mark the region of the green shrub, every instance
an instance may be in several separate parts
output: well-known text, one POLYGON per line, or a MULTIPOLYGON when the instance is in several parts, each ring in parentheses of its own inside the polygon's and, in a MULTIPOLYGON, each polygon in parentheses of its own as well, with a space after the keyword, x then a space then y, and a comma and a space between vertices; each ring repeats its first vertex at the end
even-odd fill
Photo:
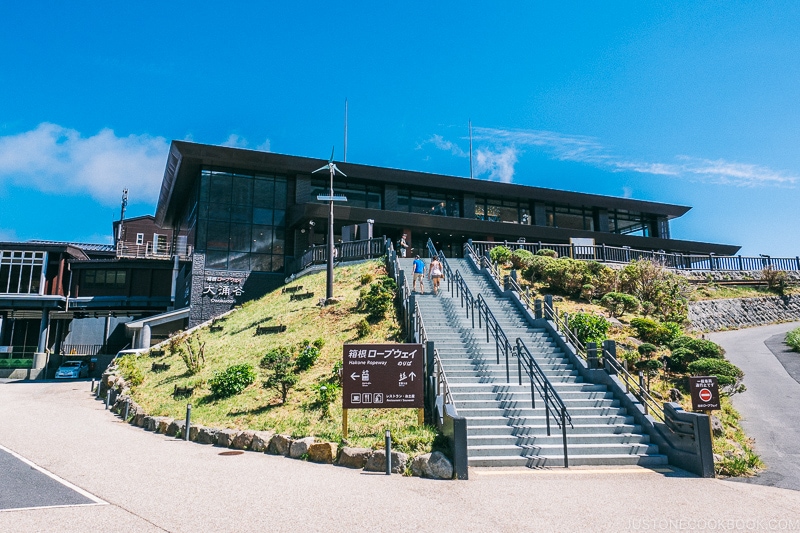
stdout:
POLYGON ((555 250, 543 248, 543 249, 538 250, 535 255, 538 256, 548 257, 553 258, 557 258, 558 256, 557 252, 555 250))
POLYGON ((673 350, 667 360, 669 369, 675 372, 685 372, 689 364, 695 361, 697 357, 695 354, 686 348, 678 348, 673 350))
POLYGON ((658 351, 658 348, 654 345, 649 343, 645 343, 638 346, 637 350, 643 357, 648 358, 650 357, 658 351))
POLYGON ((291 352, 287 347, 283 346, 271 350, 263 357, 260 363, 261 367, 271 371, 271 373, 262 385, 266 388, 273 388, 278 390, 281 394, 282 402, 285 403, 289 390, 298 382, 298 377, 295 373, 295 366, 291 352))
POLYGON ((321 381, 311 386, 314 396, 314 400, 310 407, 321 409, 325 415, 328 415, 330 411, 330 405, 339 398, 340 387, 337 383, 333 383, 326 381, 321 381))
POLYGON ((608 310, 612 317, 617 317, 626 313, 630 313, 635 311, 639 308, 640 304, 639 300, 634 296, 629 294, 616 292, 610 292, 605 294, 601 300, 601 305, 608 310))
POLYGON ((635 368, 639 371, 643 371, 647 376, 653 375, 663 368, 663 366, 661 361, 654 359, 648 359, 644 360, 641 360, 635 363, 635 368))
POLYGON ((116 364, 122 376, 131 387, 135 387, 142 384, 144 381, 144 374, 136 364, 137 354, 129 354, 115 359, 116 364))
POLYGON ((362 338, 368 336, 371 330, 371 327, 369 323, 366 319, 362 318, 356 325, 356 331, 358 338, 362 338))
POLYGON ((691 289, 686 279, 667 270, 659 264, 648 260, 639 260, 629 264, 620 273, 620 286, 623 292, 636 296, 642 303, 642 307, 646 314, 653 313, 668 321, 683 322, 686 318, 688 311, 688 299, 691 289))
POLYGON ((315 346, 307 343, 301 350, 295 361, 295 365, 298 371, 305 371, 314 365, 320 354, 320 350, 315 346))
POLYGON ((630 324, 634 329, 638 338, 645 342, 657 345, 666 345, 681 332, 681 327, 677 324, 669 322, 662 323, 652 319, 638 317, 631 320, 630 324))
POLYGON ((311 344, 317 348, 321 350, 324 347, 325 343, 325 339, 321 338, 316 338, 318 339, 314 340, 311 344))
POLYGON ((728 361, 716 358, 700 358, 688 365, 688 369, 689 373, 695 376, 716 376, 721 390, 728 395, 743 392, 747 388, 741 383, 745 374, 742 370, 728 361))
POLYGON ((723 358, 724 354, 724 351, 721 346, 709 340, 699 339, 692 339, 683 345, 683 346, 691 351, 699 358, 723 358))
POLYGON ((555 259, 550 257, 535 255, 531 260, 528 265, 523 271, 523 277, 533 282, 540 282, 544 281, 544 274, 545 270, 551 262, 555 261, 555 259))
POLYGON ((193 375, 199 373, 205 365, 204 351, 205 347, 205 342, 201 343, 197 335, 192 335, 188 337, 184 335, 176 335, 170 338, 167 349, 171 354, 179 356, 185 364, 188 374, 193 375))
POLYGON ((691 341, 695 338, 687 335, 680 335, 673 339, 669 344, 669 349, 673 350, 684 347, 691 341))
POLYGON ((788 276, 785 271, 773 269, 770 265, 762 270, 762 278, 767 284, 769 289, 776 292, 780 295, 783 296, 785 292, 788 276))
POLYGON ((372 273, 364 273, 360 278, 360 283, 362 286, 367 285, 373 281, 374 277, 372 273))
POLYGON ((489 255, 490 259, 493 263, 497 263, 501 265, 506 263, 511 260, 512 254, 508 247, 502 246, 495 246, 490 250, 489 255))
POLYGON ((595 292, 595 286, 589 283, 584 284, 581 290, 580 298, 591 302, 593 296, 595 292))
POLYGON ((599 344, 605 340, 611 324, 604 318, 597 315, 586 313, 576 313, 569 316, 568 322, 568 326, 570 330, 574 331, 579 341, 584 345, 588 342, 595 342, 599 344))
POLYGON ((366 312, 370 320, 380 320, 385 318, 387 312, 392 308, 396 293, 396 282, 387 276, 382 276, 367 288, 362 289, 357 307, 358 310, 366 312))
POLYGON ((511 258, 512 266, 516 269, 523 269, 528 267, 534 256, 530 251, 523 249, 517 249, 511 254, 511 258))
POLYGON ((800 327, 787 333, 785 341, 790 348, 796 352, 800 352, 800 327))
POLYGON ((215 373, 213 377, 209 380, 209 385, 213 396, 217 398, 226 398, 240 393, 255 381, 257 377, 256 373, 251 364, 243 363, 245 364, 233 365, 222 371, 215 373))

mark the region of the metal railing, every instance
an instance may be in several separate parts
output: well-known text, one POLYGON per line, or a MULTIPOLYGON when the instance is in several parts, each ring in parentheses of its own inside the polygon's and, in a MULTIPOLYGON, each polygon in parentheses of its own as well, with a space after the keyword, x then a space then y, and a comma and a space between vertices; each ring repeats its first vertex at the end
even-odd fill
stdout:
POLYGON ((758 271, 768 267, 778 270, 793 271, 800 271, 800 256, 779 258, 766 255, 754 256, 730 256, 711 254, 699 254, 645 250, 603 245, 585 246, 567 244, 473 241, 471 246, 478 258, 496 246, 505 246, 512 250, 523 249, 535 253, 543 249, 553 250, 561 257, 569 257, 573 259, 611 263, 627 263, 634 260, 645 259, 659 263, 667 268, 680 270, 715 271, 758 271))
POLYGON ((151 241, 139 245, 121 241, 116 244, 116 257, 121 258, 163 259, 169 260, 175 255, 182 259, 188 259, 192 254, 192 247, 187 245, 177 246, 174 249, 170 243, 155 243, 151 241))
POLYGON ((574 430, 574 425, 564 402, 543 371, 522 339, 516 338, 516 347, 518 360, 523 361, 523 367, 529 377, 531 388, 532 408, 536 409, 535 400, 535 390, 543 398, 545 405, 547 436, 551 435, 550 417, 552 416, 562 431, 562 437, 565 469, 568 465, 568 452, 566 428, 567 422, 574 430))
POLYGON ((602 350, 602 359, 604 368, 607 366, 618 376, 625 386, 625 392, 631 394, 640 402, 644 409, 644 414, 651 414, 662 422, 665 422, 662 405, 652 397, 644 382, 644 378, 641 374, 636 378, 611 354, 604 347, 602 350))
POLYGON ((578 338, 576 333, 569 328, 568 320, 559 316, 556 310, 545 300, 542 302, 544 317, 552 322, 557 332, 564 337, 566 341, 574 347, 576 355, 587 361, 586 348, 578 338))
MULTIPOLYGON (((437 396, 442 396, 444 404, 451 405, 454 413, 457 415, 457 411, 450 388, 438 351, 434 348, 433 356, 435 368, 437 396)), ((415 332, 415 339, 426 346, 429 339, 424 324, 418 303, 415 302, 414 316, 415 332)))
MULTIPOLYGON (((388 241, 384 236, 365 240, 337 243, 334 247, 334 259, 336 262, 375 258, 384 255, 387 251, 387 245, 388 241)), ((289 270, 293 273, 297 273, 313 265, 323 264, 327 262, 328 249, 328 245, 313 245, 310 249, 306 250, 301 256, 294 259, 294 263, 289 270)))

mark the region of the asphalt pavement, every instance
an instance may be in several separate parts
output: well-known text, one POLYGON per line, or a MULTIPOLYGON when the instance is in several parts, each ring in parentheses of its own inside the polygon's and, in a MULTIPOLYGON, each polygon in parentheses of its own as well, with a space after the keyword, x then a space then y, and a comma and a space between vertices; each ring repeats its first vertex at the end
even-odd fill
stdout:
MULTIPOLYGON (((147 532, 310 531, 371 533, 377 531, 592 531, 726 529, 800 529, 800 492, 691 476, 679 470, 638 468, 502 469, 471 469, 469 481, 438 481, 359 471, 250 452, 232 456, 219 455, 224 450, 154 434, 121 422, 92 397, 85 382, 46 383, 0 383, 0 444, 106 504, 0 511, 0 532, 147 532)), ((0 475, 0 491, 13 490, 6 475, 0 475)))
POLYGON ((800 326, 800 322, 780 324, 711 334, 709 338, 723 347, 729 360, 743 370, 746 392, 732 396, 732 404, 743 416, 742 425, 747 435, 754 439, 754 448, 766 465, 766 470, 753 478, 738 478, 740 482, 792 489, 800 491, 800 386, 798 379, 800 375, 800 355, 787 350, 783 342, 786 332, 800 326))

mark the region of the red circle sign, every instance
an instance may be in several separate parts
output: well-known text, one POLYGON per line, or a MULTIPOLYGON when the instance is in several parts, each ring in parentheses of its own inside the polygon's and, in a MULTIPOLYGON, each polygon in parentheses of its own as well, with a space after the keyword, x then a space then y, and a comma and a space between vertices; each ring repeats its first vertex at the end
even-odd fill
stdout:
POLYGON ((711 400, 712 398, 712 394, 710 390, 706 388, 704 388, 699 391, 699 397, 702 401, 707 402, 711 400))

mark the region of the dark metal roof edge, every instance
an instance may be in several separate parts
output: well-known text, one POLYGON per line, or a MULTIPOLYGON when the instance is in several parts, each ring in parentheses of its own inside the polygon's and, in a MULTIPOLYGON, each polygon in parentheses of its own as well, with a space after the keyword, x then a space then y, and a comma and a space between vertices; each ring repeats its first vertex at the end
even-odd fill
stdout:
MULTIPOLYGON (((512 183, 491 182, 483 180, 345 162, 337 162, 338 166, 347 174, 355 179, 368 179, 392 183, 426 186, 433 184, 439 188, 457 190, 480 194, 493 194, 512 197, 522 196, 530 199, 589 206, 628 209, 675 218, 682 216, 692 208, 687 206, 603 195, 562 190, 512 183)), ((191 159, 210 166, 228 167, 245 166, 254 170, 275 171, 286 169, 302 174, 308 174, 325 164, 326 160, 306 157, 173 140, 163 182, 156 215, 156 223, 162 227, 173 200, 173 194, 183 159, 191 159)))

